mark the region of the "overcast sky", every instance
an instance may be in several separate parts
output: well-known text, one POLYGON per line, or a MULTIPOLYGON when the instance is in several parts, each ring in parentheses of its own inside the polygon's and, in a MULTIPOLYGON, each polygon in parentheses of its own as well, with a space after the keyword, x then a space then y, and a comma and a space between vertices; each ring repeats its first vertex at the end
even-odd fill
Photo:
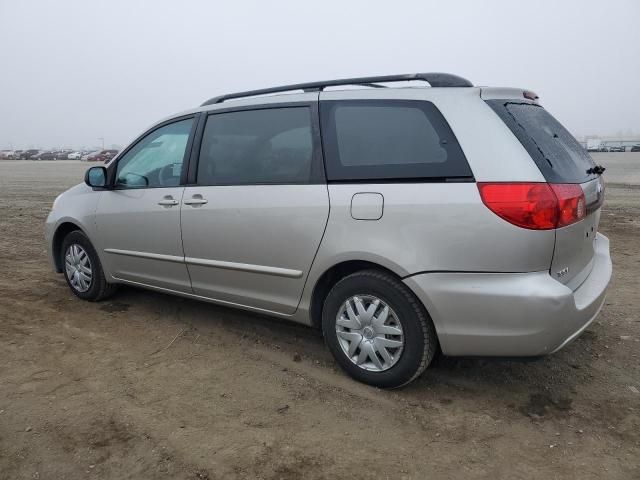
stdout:
POLYGON ((297 82, 366 75, 435 71, 458 73, 476 84, 527 87, 539 93, 542 103, 576 135, 633 131, 640 134, 640 0, 546 1, 389 1, 227 1, 41 0, 0 0, 0 148, 79 146, 99 145, 102 136, 107 144, 124 144, 161 117, 192 107, 209 98, 222 93, 297 82))

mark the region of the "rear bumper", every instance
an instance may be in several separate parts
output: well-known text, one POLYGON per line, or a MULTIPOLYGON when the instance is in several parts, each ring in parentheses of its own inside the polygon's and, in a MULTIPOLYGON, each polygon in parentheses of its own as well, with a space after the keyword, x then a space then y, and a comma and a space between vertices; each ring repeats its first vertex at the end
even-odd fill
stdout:
POLYGON ((552 353, 562 348, 580 335, 597 316, 604 302, 606 291, 612 272, 608 238, 598 233, 595 245, 595 253, 592 270, 583 283, 574 291, 552 278, 548 271, 525 273, 425 273, 406 278, 405 282, 423 302, 434 322, 443 353, 451 355, 507 356, 534 356, 552 353))

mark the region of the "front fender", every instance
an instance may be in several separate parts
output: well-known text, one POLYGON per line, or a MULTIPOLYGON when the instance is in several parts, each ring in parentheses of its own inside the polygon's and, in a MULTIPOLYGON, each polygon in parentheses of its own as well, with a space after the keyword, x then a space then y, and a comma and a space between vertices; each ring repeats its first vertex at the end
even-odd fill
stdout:
MULTIPOLYGON (((95 191, 84 184, 79 184, 61 194, 56 200, 54 205, 45 222, 45 244, 50 262, 56 272, 61 272, 62 267, 59 263, 58 252, 64 233, 73 230, 80 230, 95 244, 96 228, 95 215, 101 192, 95 191)), ((102 257, 98 251, 99 258, 103 264, 102 257)))

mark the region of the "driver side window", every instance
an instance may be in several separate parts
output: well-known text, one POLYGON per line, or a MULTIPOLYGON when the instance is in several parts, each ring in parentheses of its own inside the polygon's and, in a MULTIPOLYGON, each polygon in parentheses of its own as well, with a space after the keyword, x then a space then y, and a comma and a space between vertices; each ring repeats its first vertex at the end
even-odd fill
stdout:
POLYGON ((130 149, 119 161, 117 166, 115 186, 119 188, 146 188, 179 186, 180 177, 184 160, 186 147, 193 122, 193 117, 163 126, 151 132, 130 149))

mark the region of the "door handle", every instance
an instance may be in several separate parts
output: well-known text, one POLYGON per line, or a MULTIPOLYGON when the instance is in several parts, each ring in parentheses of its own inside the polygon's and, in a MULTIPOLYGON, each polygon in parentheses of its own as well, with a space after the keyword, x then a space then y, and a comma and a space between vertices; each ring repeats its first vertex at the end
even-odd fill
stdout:
POLYGON ((208 203, 208 200, 204 199, 201 194, 194 194, 191 199, 183 200, 184 205, 189 205, 196 206, 206 204, 208 203))
POLYGON ((158 202, 158 205, 164 206, 168 207, 178 205, 179 202, 172 197, 170 196, 164 196, 163 199, 158 202))

